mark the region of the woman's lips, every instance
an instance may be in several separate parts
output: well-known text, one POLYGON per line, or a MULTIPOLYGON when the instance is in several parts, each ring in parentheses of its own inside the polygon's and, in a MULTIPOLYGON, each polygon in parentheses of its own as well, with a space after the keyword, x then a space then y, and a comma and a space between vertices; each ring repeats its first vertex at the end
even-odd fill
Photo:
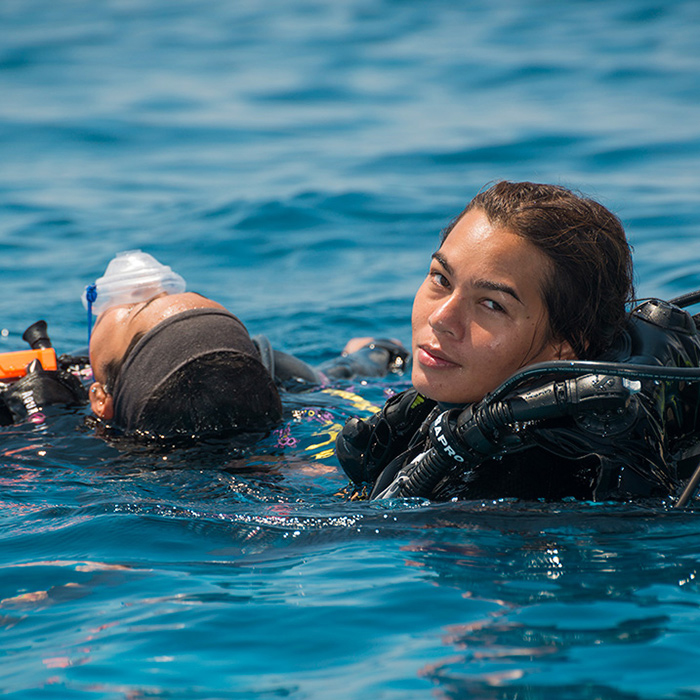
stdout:
POLYGON ((449 368, 458 366, 458 364, 450 360, 437 349, 426 346, 419 346, 416 353, 416 358, 421 365, 432 368, 449 368))

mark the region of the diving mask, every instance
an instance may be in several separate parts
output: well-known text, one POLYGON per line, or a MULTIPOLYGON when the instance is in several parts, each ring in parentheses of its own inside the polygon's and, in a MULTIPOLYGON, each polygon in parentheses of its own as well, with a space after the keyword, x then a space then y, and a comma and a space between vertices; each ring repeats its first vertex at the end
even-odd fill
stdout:
POLYGON ((185 292, 186 281, 168 266, 162 264, 149 254, 136 249, 119 253, 110 261, 103 276, 98 278, 93 284, 87 286, 82 295, 82 302, 88 313, 88 337, 91 331, 93 314, 98 315, 112 306, 134 303, 147 300, 163 292, 172 294, 185 292))

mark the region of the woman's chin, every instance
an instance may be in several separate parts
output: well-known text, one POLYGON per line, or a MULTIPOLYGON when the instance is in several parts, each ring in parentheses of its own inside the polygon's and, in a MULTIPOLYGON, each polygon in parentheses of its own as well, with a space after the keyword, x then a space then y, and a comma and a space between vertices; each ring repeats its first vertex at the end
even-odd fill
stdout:
POLYGON ((422 371, 414 369, 412 377, 412 383, 415 389, 425 397, 441 403, 457 403, 457 401, 453 400, 455 395, 454 388, 441 381, 437 381, 431 377, 427 377, 422 371))
POLYGON ((443 404, 464 405, 478 401, 485 395, 486 391, 481 391, 482 387, 470 383, 470 388, 465 389, 458 386, 454 376, 450 377, 446 372, 425 372, 419 367, 413 367, 412 382, 414 388, 425 397, 443 404))

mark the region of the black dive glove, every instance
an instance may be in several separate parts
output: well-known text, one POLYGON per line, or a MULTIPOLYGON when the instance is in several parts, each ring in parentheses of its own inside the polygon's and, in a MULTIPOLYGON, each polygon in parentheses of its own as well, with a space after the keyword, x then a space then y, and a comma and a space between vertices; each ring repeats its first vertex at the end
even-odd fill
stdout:
POLYGON ((381 377, 392 372, 400 372, 404 369, 410 354, 401 343, 388 339, 374 339, 366 345, 353 353, 345 354, 321 365, 318 369, 326 376, 335 379, 350 379, 357 376, 370 377, 381 377))
POLYGON ((624 412, 634 414, 637 405, 631 399, 631 395, 639 390, 638 384, 619 377, 592 374, 557 382, 553 382, 490 404, 486 399, 463 410, 455 409, 441 413, 430 426, 430 447, 401 469, 390 484, 372 498, 419 497, 429 498, 440 481, 453 471, 467 472, 489 457, 522 447, 524 435, 513 430, 516 424, 572 415, 582 427, 594 416, 598 422, 604 414, 624 412))
POLYGON ((351 480, 356 484, 373 483, 390 460, 406 449, 411 439, 437 404, 424 397, 415 390, 411 389, 391 397, 380 411, 368 419, 350 418, 336 438, 336 453, 342 468, 351 480))

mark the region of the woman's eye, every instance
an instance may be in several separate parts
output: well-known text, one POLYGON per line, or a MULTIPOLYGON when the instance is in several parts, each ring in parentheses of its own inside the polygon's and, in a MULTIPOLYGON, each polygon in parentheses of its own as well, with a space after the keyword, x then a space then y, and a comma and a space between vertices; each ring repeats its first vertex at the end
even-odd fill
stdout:
POLYGON ((449 287, 449 282, 445 276, 441 273, 436 271, 431 271, 430 275, 434 283, 441 287, 445 287, 445 288, 449 287))
POLYGON ((497 302, 491 299, 485 299, 482 303, 488 308, 494 311, 501 312, 505 312, 504 307, 497 302))

